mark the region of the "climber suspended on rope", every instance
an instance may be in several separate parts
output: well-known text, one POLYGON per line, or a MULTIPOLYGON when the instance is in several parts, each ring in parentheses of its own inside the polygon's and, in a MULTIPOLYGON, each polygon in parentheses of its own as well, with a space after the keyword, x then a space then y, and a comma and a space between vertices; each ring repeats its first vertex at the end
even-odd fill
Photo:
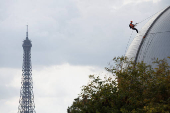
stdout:
POLYGON ((130 28, 134 30, 136 30, 137 34, 138 32, 138 30, 134 27, 138 24, 136 23, 137 24, 132 24, 133 21, 131 21, 129 25, 130 28))

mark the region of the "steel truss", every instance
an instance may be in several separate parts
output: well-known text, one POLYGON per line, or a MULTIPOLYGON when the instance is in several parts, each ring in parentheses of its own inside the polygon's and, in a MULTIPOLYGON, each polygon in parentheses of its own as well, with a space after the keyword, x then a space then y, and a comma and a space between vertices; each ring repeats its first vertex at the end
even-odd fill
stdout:
POLYGON ((18 113, 36 113, 35 108, 34 100, 33 87, 32 74, 31 57, 31 49, 32 45, 30 40, 28 38, 28 32, 27 30, 27 35, 26 40, 23 41, 23 46, 22 44, 24 52, 23 54, 23 58, 22 75, 21 84, 20 97, 19 102, 18 113))

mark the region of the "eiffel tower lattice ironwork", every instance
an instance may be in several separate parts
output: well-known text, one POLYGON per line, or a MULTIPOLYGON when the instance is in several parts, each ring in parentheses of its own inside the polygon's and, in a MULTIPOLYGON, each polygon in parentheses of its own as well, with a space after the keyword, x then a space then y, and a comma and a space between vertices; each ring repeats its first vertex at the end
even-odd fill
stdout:
POLYGON ((24 51, 23 55, 23 59, 22 74, 21 86, 20 95, 19 105, 18 109, 18 113, 36 113, 35 108, 34 100, 33 87, 32 74, 31 57, 31 49, 32 45, 30 40, 28 38, 28 24, 27 26, 26 38, 23 42, 23 51, 24 51))

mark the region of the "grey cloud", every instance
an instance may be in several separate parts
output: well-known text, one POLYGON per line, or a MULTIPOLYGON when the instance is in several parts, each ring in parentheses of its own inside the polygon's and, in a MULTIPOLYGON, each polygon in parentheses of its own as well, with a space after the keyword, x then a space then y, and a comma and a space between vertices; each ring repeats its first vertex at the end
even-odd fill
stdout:
POLYGON ((18 88, 8 87, 3 86, 5 85, 0 85, 0 100, 10 99, 14 97, 18 97, 19 99, 19 89, 18 88))

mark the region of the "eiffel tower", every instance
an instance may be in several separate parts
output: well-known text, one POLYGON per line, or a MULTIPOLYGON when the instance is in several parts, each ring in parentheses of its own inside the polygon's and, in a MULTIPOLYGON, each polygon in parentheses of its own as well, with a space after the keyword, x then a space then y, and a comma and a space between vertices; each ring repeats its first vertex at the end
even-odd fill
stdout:
POLYGON ((22 44, 23 50, 23 58, 22 75, 21 86, 20 95, 18 111, 18 113, 36 113, 35 108, 34 100, 33 87, 32 74, 31 57, 31 49, 32 45, 30 40, 28 38, 28 24, 27 27, 26 38, 23 42, 23 46, 22 44))

